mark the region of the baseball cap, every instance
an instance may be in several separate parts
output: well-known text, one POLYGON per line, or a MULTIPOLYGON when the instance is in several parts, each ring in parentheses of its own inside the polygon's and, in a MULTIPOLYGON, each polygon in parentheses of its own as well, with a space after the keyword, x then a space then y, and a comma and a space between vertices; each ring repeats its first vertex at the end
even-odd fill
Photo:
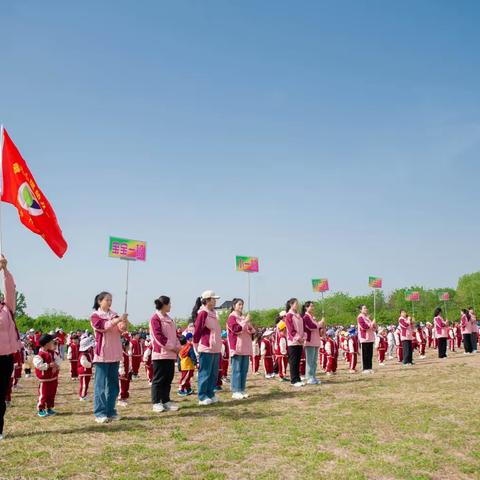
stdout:
POLYGON ((201 295, 201 299, 204 300, 212 298, 217 299, 221 298, 220 297, 216 295, 214 291, 212 290, 206 290, 208 291, 204 291, 201 295))

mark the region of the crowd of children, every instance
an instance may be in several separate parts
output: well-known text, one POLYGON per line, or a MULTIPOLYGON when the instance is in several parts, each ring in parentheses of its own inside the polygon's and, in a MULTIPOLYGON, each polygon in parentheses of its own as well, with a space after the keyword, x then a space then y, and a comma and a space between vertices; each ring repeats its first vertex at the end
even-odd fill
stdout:
MULTIPOLYGON (((16 389, 22 374, 28 379, 34 373, 39 383, 38 390, 37 413, 42 418, 56 414, 54 408, 60 367, 63 359, 68 361, 71 380, 79 383, 78 398, 83 402, 88 400, 89 387, 94 371, 95 337, 87 331, 71 332, 66 336, 61 328, 46 334, 31 330, 21 337, 22 348, 14 356, 14 368, 6 400, 9 407, 12 397, 12 390, 16 389)), ((375 347, 379 367, 384 366, 389 360, 409 365, 413 364, 413 354, 419 359, 425 358, 427 349, 439 349, 439 336, 445 332, 429 322, 417 324, 403 311, 398 324, 378 328, 375 335, 375 347), (408 336, 410 353, 405 351, 405 340, 408 336), (406 354, 412 357, 405 362, 406 354), (411 327, 408 335, 406 325, 411 327)), ((261 372, 267 380, 276 378, 282 382, 289 381, 289 352, 285 320, 286 311, 279 314, 275 325, 270 328, 256 329, 251 335, 252 346, 250 359, 251 373, 256 376, 261 372)), ((336 375, 339 361, 344 361, 350 373, 356 373, 361 346, 356 325, 352 325, 347 328, 340 326, 319 329, 318 356, 317 360, 319 368, 327 376, 336 375)), ((130 395, 129 391, 132 380, 141 376, 141 364, 144 364, 145 378, 151 386, 153 376, 152 363, 152 345, 150 336, 144 328, 131 333, 125 332, 122 337, 123 357, 119 370, 119 382, 120 390, 118 405, 126 408, 130 395)), ((177 394, 183 397, 192 395, 195 372, 198 367, 198 354, 193 343, 194 324, 190 323, 185 329, 176 329, 180 347, 177 358, 178 378, 177 394)), ((466 355, 477 352, 478 336, 475 312, 470 309, 461 311, 461 320, 444 326, 449 352, 454 352, 464 345, 466 355)), ((222 331, 222 348, 215 391, 221 391, 229 381, 230 356, 227 332, 222 331)), ((300 356, 300 376, 305 381, 305 353, 300 356)), ((320 383, 317 378, 309 379, 308 383, 320 383)))

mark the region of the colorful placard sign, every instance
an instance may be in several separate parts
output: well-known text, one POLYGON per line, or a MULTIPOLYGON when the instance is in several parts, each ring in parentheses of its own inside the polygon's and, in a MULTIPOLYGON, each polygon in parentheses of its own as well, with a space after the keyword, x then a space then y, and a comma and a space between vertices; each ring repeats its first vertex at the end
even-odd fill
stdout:
POLYGON ((416 301, 420 301, 420 293, 417 291, 407 291, 406 294, 406 300, 409 301, 413 302, 416 301))
POLYGON ((110 237, 109 242, 109 256, 115 258, 144 261, 146 260, 146 242, 116 237, 110 237))
POLYGON ((443 292, 439 294, 439 300, 442 301, 448 301, 450 300, 448 292, 443 292))
POLYGON ((379 289, 382 288, 382 279, 383 278, 370 276, 369 279, 369 287, 371 288, 375 288, 379 289))
POLYGON ((259 266, 258 257, 236 256, 236 270, 244 272, 259 272, 259 266))
POLYGON ((329 288, 328 279, 312 279, 312 287, 314 292, 324 292, 329 290, 329 288))

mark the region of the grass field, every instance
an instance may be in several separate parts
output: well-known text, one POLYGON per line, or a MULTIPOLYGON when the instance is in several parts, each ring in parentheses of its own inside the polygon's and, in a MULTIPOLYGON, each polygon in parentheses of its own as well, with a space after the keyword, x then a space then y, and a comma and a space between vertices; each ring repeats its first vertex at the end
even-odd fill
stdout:
POLYGON ((79 403, 76 393, 78 385, 68 380, 64 367, 57 401, 58 416, 42 419, 35 416, 36 384, 35 379, 21 379, 22 388, 14 392, 14 406, 8 410, 5 431, 7 438, 0 445, 0 478, 95 479, 293 479, 301 478, 356 479, 480 479, 480 355, 466 356, 460 353, 452 354, 445 362, 434 358, 435 351, 427 351, 428 357, 412 368, 402 368, 393 361, 370 376, 349 374, 342 362, 336 378, 321 376, 323 384, 294 391, 289 385, 257 377, 249 377, 249 400, 233 401, 228 393, 220 393, 223 403, 208 407, 197 407, 196 398, 180 399, 182 408, 179 412, 152 414, 149 399, 149 387, 144 377, 132 383, 130 405, 121 411, 121 422, 104 425, 94 423, 90 404, 79 403))

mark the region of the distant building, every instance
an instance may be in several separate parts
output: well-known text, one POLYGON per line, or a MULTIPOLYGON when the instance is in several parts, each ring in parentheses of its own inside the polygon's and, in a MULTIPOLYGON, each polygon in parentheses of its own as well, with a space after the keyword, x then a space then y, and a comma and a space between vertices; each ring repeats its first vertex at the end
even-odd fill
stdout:
POLYGON ((232 301, 225 301, 219 306, 215 307, 216 309, 217 310, 221 312, 232 309, 233 303, 232 301))

